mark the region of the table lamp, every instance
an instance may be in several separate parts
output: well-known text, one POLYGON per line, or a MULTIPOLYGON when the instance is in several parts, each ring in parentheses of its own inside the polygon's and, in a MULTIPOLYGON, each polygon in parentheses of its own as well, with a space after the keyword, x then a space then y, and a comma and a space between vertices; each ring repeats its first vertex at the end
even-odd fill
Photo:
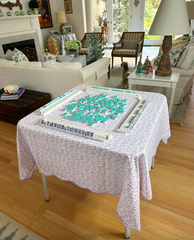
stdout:
POLYGON ((162 0, 160 4, 152 24, 148 34, 151 35, 157 35, 164 36, 164 38, 162 46, 163 54, 159 63, 158 66, 157 70, 155 71, 155 75, 160 76, 171 76, 172 72, 171 67, 169 52, 171 50, 172 44, 172 35, 178 35, 189 34, 190 32, 189 21, 186 3, 185 0, 162 0))
POLYGON ((57 23, 61 23, 60 30, 62 35, 62 31, 64 26, 64 24, 62 24, 67 22, 65 12, 63 11, 59 12, 56 12, 56 21, 57 23))

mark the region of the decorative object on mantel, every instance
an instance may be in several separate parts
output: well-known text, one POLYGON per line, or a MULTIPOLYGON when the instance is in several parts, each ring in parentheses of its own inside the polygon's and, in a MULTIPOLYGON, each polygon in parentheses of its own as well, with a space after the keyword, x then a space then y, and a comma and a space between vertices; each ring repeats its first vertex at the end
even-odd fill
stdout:
POLYGON ((39 3, 37 0, 30 0, 29 3, 29 8, 32 9, 32 13, 35 15, 39 14, 38 13, 39 3))
POLYGON ((134 3, 135 6, 137 7, 139 3, 139 0, 135 0, 134 3))
POLYGON ((59 12, 56 12, 56 23, 61 23, 60 28, 61 34, 63 34, 63 33, 62 30, 63 32, 64 23, 66 23, 67 22, 65 12, 63 11, 59 12))
POLYGON ((148 34, 153 35, 159 35, 164 36, 164 38, 162 46, 163 54, 159 63, 158 66, 157 70, 155 71, 155 75, 160 76, 171 76, 172 73, 169 52, 171 50, 172 44, 172 35, 176 35, 189 34, 190 32, 188 13, 186 4, 185 0, 162 0, 160 4, 148 34))
POLYGON ((58 49, 56 43, 55 39, 51 36, 50 36, 48 40, 48 43, 49 53, 57 55, 59 55, 58 49))
POLYGON ((52 27, 53 26, 51 12, 50 4, 49 0, 38 0, 39 4, 40 4, 38 13, 42 16, 39 16, 39 20, 40 26, 41 28, 45 28, 52 27))
POLYGON ((19 6, 21 11, 23 8, 21 2, 20 4, 20 0, 15 0, 15 3, 9 1, 5 2, 7 1, 3 1, 6 3, 2 3, 1 0, 0 1, 0 6, 4 7, 8 7, 11 11, 13 7, 15 7, 19 6))
POLYGON ((32 11, 30 10, 28 10, 27 13, 27 15, 32 15, 32 11))
POLYGON ((18 12, 17 10, 15 13, 16 16, 19 16, 20 14, 19 10, 18 12))
POLYGON ((20 15, 23 16, 25 15, 25 12, 24 11, 20 11, 20 15))
POLYGON ((71 0, 64 0, 65 8, 65 12, 66 14, 70 14, 73 13, 72 7, 72 3, 71 0))
POLYGON ((1 10, 0 8, 0 17, 3 17, 4 15, 4 14, 1 10))
POLYGON ((6 14, 8 16, 12 16, 12 14, 9 10, 6 14))
POLYGON ((65 44, 65 48, 68 52, 69 55, 74 55, 74 57, 77 57, 78 56, 78 52, 81 48, 82 46, 81 42, 75 39, 74 39, 70 41, 67 41, 65 44))

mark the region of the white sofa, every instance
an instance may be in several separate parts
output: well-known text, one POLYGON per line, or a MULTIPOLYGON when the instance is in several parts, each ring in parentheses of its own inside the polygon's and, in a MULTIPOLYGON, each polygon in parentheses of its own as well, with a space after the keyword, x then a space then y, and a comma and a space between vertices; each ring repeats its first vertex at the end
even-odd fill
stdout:
POLYGON ((11 61, 5 60, 0 60, 0 88, 3 88, 7 85, 11 84, 15 84, 26 89, 33 90, 50 93, 51 95, 51 99, 54 99, 66 92, 72 88, 78 85, 86 85, 101 86, 106 87, 107 85, 109 62, 109 58, 102 58, 97 61, 93 63, 82 68, 80 63, 57 63, 53 65, 57 65, 57 68, 48 64, 48 62, 42 63, 37 63, 33 62, 23 63, 20 62, 16 63, 11 61), (66 68, 65 64, 67 64, 66 68))

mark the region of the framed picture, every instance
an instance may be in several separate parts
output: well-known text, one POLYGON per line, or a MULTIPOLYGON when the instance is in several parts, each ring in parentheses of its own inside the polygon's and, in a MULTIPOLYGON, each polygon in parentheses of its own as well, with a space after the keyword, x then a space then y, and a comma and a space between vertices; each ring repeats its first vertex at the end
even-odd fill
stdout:
POLYGON ((72 3, 71 0, 64 0, 65 8, 65 12, 66 14, 70 14, 73 13, 72 7, 72 3))
POLYGON ((68 34, 73 33, 72 28, 72 26, 70 25, 66 26, 63 26, 62 33, 64 34, 68 34))
POLYGON ((38 0, 39 4, 39 8, 38 13, 42 16, 39 16, 39 19, 40 27, 43 28, 53 27, 52 18, 51 13, 50 4, 49 0, 38 0))

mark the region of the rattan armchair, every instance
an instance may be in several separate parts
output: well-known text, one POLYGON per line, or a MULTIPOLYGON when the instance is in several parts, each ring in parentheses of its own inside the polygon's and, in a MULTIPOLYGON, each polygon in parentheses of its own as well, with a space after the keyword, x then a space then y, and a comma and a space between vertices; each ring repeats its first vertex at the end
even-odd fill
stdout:
POLYGON ((137 65, 137 59, 140 55, 140 60, 141 62, 143 48, 145 32, 123 32, 122 36, 119 42, 113 44, 114 46, 112 52, 112 69, 113 67, 114 57, 121 57, 121 61, 123 62, 123 57, 130 57, 135 58, 135 65, 137 65))
MULTIPOLYGON (((90 49, 87 48, 88 41, 90 40, 90 36, 92 35, 92 32, 88 33, 85 33, 84 37, 83 38, 80 42, 82 43, 82 47, 80 51, 79 50, 79 55, 83 55, 87 53, 84 52, 90 49)), ((102 32, 97 32, 93 33, 95 34, 101 44, 102 38, 102 32)))

